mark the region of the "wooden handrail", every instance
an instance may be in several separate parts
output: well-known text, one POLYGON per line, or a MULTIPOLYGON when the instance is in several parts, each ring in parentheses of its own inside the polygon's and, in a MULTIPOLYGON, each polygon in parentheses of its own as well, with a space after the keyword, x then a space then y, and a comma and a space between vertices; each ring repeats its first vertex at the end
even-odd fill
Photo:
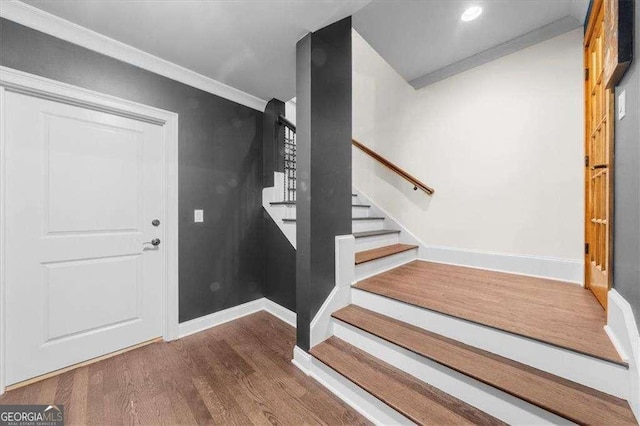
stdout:
POLYGON ((278 117, 278 120, 279 124, 284 125, 288 127, 295 132, 296 131, 296 127, 295 124, 294 124, 284 116, 280 114, 278 117))
POLYGON ((352 138, 352 144, 377 161, 394 172, 398 174, 408 181, 414 185, 414 190, 421 189, 429 195, 433 195, 434 189, 428 186, 399 167, 364 145, 356 140, 352 138))

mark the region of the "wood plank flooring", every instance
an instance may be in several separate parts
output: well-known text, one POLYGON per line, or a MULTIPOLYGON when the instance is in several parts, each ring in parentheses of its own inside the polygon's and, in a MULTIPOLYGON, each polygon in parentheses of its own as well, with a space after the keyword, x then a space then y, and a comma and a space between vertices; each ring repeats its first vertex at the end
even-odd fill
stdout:
POLYGON ((620 357, 603 329, 606 322, 605 312, 590 292, 577 285, 539 278, 421 261, 415 261, 357 283, 356 288, 378 294, 428 309, 524 336, 622 365, 627 365, 620 357))
POLYGON ((350 305, 334 313, 333 317, 383 339, 466 375, 577 423, 588 425, 636 425, 635 417, 626 401, 497 355, 470 346, 355 305, 350 305))
POLYGON ((399 253, 417 248, 417 245, 401 244, 393 244, 386 246, 377 248, 359 252, 355 253, 355 263, 356 265, 364 263, 399 253))
POLYGON ((335 370, 371 394, 384 402, 416 423, 422 425, 470 425, 474 424, 491 425, 504 425, 504 423, 456 398, 451 396, 380 360, 336 337, 331 337, 309 351, 314 357, 335 370))
POLYGON ((169 343, 159 342, 5 393, 0 399, 0 404, 64 404, 66 425, 93 424, 99 425, 142 424, 154 425, 161 424, 220 424, 257 425, 278 424, 294 425, 311 424, 368 424, 366 420, 318 383, 304 374, 290 362, 295 339, 295 329, 263 311, 222 325, 169 343))

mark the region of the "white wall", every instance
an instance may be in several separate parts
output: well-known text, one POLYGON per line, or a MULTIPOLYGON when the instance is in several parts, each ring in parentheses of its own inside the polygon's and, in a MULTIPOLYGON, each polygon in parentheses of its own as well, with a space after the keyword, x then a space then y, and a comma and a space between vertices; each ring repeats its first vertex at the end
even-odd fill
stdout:
POLYGON ((435 189, 435 194, 431 198, 421 191, 414 191, 408 183, 354 149, 354 185, 428 245, 513 254, 543 256, 581 261, 583 257, 583 112, 582 29, 577 29, 416 91, 405 82, 357 33, 353 33, 353 136, 435 189))
POLYGON ((296 124, 296 99, 294 96, 294 98, 290 100, 285 103, 285 117, 289 120, 294 124, 296 124))

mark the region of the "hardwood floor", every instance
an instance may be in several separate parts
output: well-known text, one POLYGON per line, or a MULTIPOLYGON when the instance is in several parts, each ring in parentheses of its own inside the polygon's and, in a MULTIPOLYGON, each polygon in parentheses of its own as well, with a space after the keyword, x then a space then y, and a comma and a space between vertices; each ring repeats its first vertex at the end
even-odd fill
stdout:
POLYGON ((347 343, 334 336, 312 348, 310 352, 314 357, 335 370, 374 396, 387 404, 414 422, 420 425, 504 425, 504 423, 468 404, 390 365, 347 343))
POLYGON ((540 278, 420 261, 413 262, 356 283, 356 288, 378 294, 428 309, 489 326, 620 364, 626 365, 616 351, 603 328, 606 323, 605 312, 591 293, 579 286, 540 278))
POLYGON ((263 311, 170 343, 159 342, 5 393, 0 399, 0 404, 64 404, 66 424, 98 424, 102 425, 133 424, 261 424, 301 425, 306 424, 368 424, 366 420, 318 383, 297 369, 290 361, 295 339, 295 329, 263 311))
MULTIPOLYGON (((520 363, 462 343, 355 305, 350 305, 332 314, 337 319, 475 379, 579 424, 610 425, 635 425, 636 421, 627 401, 612 396, 520 363)), ((384 382, 378 386, 387 387, 384 382)))

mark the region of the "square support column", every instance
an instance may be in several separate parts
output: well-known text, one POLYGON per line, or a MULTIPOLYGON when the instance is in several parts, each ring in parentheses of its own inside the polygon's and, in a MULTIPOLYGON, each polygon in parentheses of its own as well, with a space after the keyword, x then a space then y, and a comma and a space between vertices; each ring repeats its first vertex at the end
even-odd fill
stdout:
POLYGON ((309 350, 311 321, 335 285, 335 236, 351 234, 352 172, 352 73, 351 18, 349 17, 306 36, 297 43, 296 84, 297 110, 297 184, 296 224, 297 239, 296 268, 297 346, 305 351, 309 350))

